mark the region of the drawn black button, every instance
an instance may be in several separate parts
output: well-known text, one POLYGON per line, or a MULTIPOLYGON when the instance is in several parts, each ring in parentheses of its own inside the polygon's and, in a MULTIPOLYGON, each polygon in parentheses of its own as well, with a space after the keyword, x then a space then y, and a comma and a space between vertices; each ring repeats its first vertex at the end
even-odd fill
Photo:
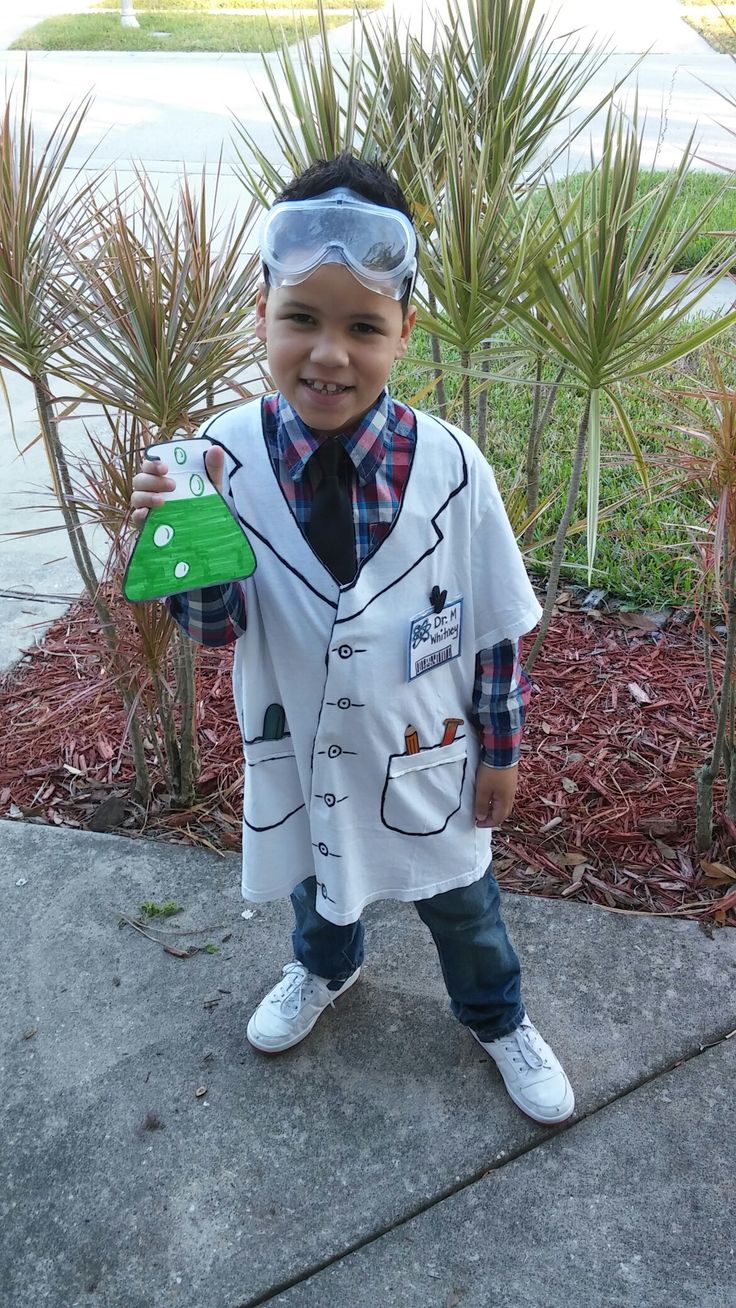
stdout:
POLYGON ((353 648, 347 644, 343 644, 338 647, 338 654, 341 659, 347 659, 351 657, 353 653, 353 648))
POLYGON ((334 745, 329 747, 328 752, 328 757, 332 759, 339 757, 342 753, 342 748, 336 745, 334 745))
POLYGON ((327 793, 323 796, 325 804, 329 807, 333 807, 336 802, 336 796, 331 793, 327 793))
POLYGON ((327 856, 329 854, 329 850, 326 844, 321 841, 318 845, 318 850, 323 856, 327 856))
POLYGON ((341 697, 337 702, 337 706, 341 709, 345 710, 351 708, 351 700, 346 697, 341 697))

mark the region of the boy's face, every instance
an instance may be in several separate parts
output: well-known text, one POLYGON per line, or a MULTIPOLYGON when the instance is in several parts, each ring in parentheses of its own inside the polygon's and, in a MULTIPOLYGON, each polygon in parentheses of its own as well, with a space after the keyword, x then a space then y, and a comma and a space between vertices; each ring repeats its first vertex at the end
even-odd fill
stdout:
POLYGON ((412 307, 405 317, 401 303, 364 288, 343 264, 325 263, 299 285, 270 289, 266 298, 263 286, 258 293, 256 307, 256 335, 267 344, 269 369, 279 390, 314 434, 327 438, 355 424, 372 407, 386 384, 394 360, 404 356, 417 313, 412 307))

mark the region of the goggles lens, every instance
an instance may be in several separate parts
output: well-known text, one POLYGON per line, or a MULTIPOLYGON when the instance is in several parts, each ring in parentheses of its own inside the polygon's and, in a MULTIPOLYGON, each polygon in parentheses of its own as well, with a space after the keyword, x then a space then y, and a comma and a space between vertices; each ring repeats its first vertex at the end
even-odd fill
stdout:
POLYGON ((368 288, 396 299, 401 297, 416 271, 416 236, 411 224, 402 212, 373 204, 342 188, 311 200, 279 202, 269 211, 264 220, 260 235, 260 252, 272 286, 298 284, 325 262, 342 262, 368 288))

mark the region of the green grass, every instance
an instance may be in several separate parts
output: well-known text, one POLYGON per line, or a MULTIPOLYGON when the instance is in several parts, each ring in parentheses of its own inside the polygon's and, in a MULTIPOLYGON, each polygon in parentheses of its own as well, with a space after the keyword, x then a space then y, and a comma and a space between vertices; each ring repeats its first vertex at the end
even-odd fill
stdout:
MULTIPOLYGON (((708 232, 734 232, 736 250, 736 184, 728 181, 728 176, 725 172, 693 171, 685 179, 677 210, 677 221, 683 228, 695 221, 707 202, 727 184, 727 189, 708 219, 707 230, 691 241, 684 251, 678 270, 684 271, 692 267, 711 251, 718 238, 708 232)), ((651 173, 644 173, 640 179, 639 194, 644 195, 663 181, 668 174, 658 171, 651 173)), ((580 172, 571 176, 567 181, 571 194, 577 194, 587 173, 580 172)), ((733 261, 736 268, 736 253, 733 261)))
POLYGON ((143 918, 150 919, 161 916, 166 917, 172 916, 182 912, 184 908, 174 900, 171 900, 160 903, 153 901, 145 901, 139 905, 139 910, 143 918))
POLYGON ((718 52, 736 54, 736 3, 732 0, 724 4, 713 3, 713 0, 680 0, 684 10, 682 18, 718 52))
MULTIPOLYGON (((174 10, 195 11, 241 10, 260 11, 276 9, 285 9, 298 12, 304 10, 313 12, 317 10, 319 0, 134 0, 134 7, 137 16, 148 11, 166 12, 174 10)), ((350 0, 322 0, 322 7, 326 10, 343 10, 352 11, 353 7, 350 0)), ((102 10, 119 13, 119 9, 109 0, 99 0, 91 7, 95 10, 102 10)), ((385 0, 360 0, 358 9, 375 9, 383 7, 385 0)))
MULTIPOLYGON (((294 41, 301 35, 303 21, 310 35, 318 31, 317 15, 304 15, 303 19, 272 16, 270 20, 263 16, 196 13, 151 12, 139 14, 139 29, 121 26, 119 14, 73 14, 49 18, 24 32, 12 45, 12 49, 39 50, 167 51, 186 52, 218 52, 269 51, 278 48, 283 40, 294 41), (155 32, 166 32, 167 36, 155 36, 155 32)), ((346 21, 342 16, 326 16, 327 27, 334 27, 346 21)))
MULTIPOLYGON (((601 483, 601 507, 634 493, 631 503, 611 520, 600 525, 593 584, 628 599, 639 608, 691 602, 698 582, 686 526, 702 520, 702 505, 694 491, 671 496, 651 504, 641 488, 636 470, 625 462, 628 450, 610 411, 603 402, 604 453, 601 483)), ((503 494, 507 493, 519 471, 523 475, 532 404, 531 387, 504 382, 492 385, 489 391, 489 456, 503 494)), ((551 424, 546 433, 540 493, 543 497, 561 484, 564 492, 537 523, 536 538, 554 534, 560 519, 571 472, 571 452, 581 411, 581 396, 569 388, 560 390, 551 424)), ((628 411, 644 451, 654 456, 673 440, 667 432, 675 419, 664 403, 643 389, 627 394, 628 411)), ((392 393, 406 402, 429 381, 429 372, 407 361, 396 364, 392 377, 392 393)), ((585 533, 568 539, 563 579, 587 583, 585 533)), ((526 557, 529 568, 546 572, 552 547, 534 549, 526 557)), ((423 359, 431 358, 427 334, 416 332, 411 340, 411 353, 423 359)), ((445 382, 450 400, 458 396, 459 378, 448 375, 445 382)), ((584 519, 586 511, 584 484, 576 508, 576 517, 584 519)), ((736 349, 736 333, 718 339, 732 352, 736 349)), ((419 400, 419 407, 437 412, 431 396, 419 400)), ((460 425, 462 416, 456 407, 449 419, 460 425)), ((674 371, 668 376, 682 384, 682 374, 674 371)))
POLYGON ((692 10, 688 4, 683 15, 684 21, 703 37, 714 50, 721 53, 736 54, 736 5, 722 5, 723 14, 719 12, 719 7, 702 0, 690 0, 692 10))

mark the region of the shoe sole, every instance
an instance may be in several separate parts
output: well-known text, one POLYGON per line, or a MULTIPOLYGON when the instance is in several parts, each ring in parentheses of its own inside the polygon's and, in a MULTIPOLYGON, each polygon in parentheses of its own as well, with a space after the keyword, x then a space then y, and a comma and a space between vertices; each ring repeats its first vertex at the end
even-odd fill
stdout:
MULTIPOLYGON (((251 1025, 253 1017, 249 1021, 246 1031, 247 1040, 258 1052, 267 1056, 276 1056, 293 1048, 304 1040, 311 1032, 319 1019, 331 1005, 329 1004, 317 1012, 308 1027, 296 1038, 275 1048, 258 1044, 251 1034, 251 1025)), ((340 991, 336 992, 336 998, 340 998, 358 981, 361 971, 360 967, 354 976, 348 980, 340 991)))
MULTIPOLYGON (((517 1097, 506 1081, 501 1070, 487 1051, 483 1050, 489 1061, 496 1069, 509 1097, 522 1113, 535 1123, 551 1127, 560 1126, 568 1122, 575 1112, 575 1102, 574 1093, 570 1086, 571 1105, 560 1114, 552 1118, 547 1118, 535 1115, 517 1097)), ((471 1034, 482 1049, 483 1045, 476 1033, 471 1030, 471 1034)))

